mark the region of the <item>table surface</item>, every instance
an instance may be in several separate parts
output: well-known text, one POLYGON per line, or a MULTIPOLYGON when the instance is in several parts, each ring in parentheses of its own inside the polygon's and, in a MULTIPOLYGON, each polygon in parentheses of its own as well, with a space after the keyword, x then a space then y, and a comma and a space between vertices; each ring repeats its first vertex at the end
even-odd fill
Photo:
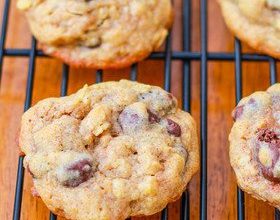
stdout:
MULTIPOLYGON (((207 214, 209 219, 237 219, 237 210, 236 183, 234 174, 229 164, 228 147, 228 135, 232 125, 231 112, 235 105, 235 94, 234 61, 208 61, 208 199, 207 203, 208 209, 207 214)), ((28 64, 28 57, 5 57, 4 61, 0 95, 0 219, 12 219, 15 184, 19 151, 16 143, 16 139, 24 104, 28 64)), ((32 103, 34 104, 40 100, 52 96, 59 96, 62 64, 59 60, 47 58, 37 58, 36 63, 36 68, 32 103)), ((216 0, 208 0, 208 52, 232 52, 234 48, 234 37, 227 29, 223 20, 216 0)), ((31 37, 25 17, 15 7, 16 1, 12 0, 11 4, 6 48, 29 48, 31 43, 31 37)), ((269 62, 243 62, 242 66, 243 74, 243 95, 248 95, 257 90, 265 90, 269 85, 269 62)), ((22 219, 48 219, 49 211, 40 199, 32 197, 30 190, 32 183, 30 175, 25 175, 22 208, 22 219)), ((149 60, 141 62, 138 66, 138 81, 156 85, 163 86, 163 77, 164 65, 162 61, 149 60)), ((200 114, 200 63, 192 60, 191 67, 191 112, 199 126, 200 114)), ((263 202, 253 199, 250 195, 245 195, 246 219, 273 219, 275 209, 263 202)), ((91 69, 78 69, 70 68, 68 94, 75 92, 86 83, 91 84, 95 82, 95 71, 91 69)), ((181 8, 183 3, 179 0, 174 0, 175 12, 175 21, 172 34, 172 49, 178 51, 182 49, 182 17, 181 8)), ((199 0, 193 0, 192 5, 192 27, 191 47, 192 51, 200 51, 199 6, 199 0)), ((200 176, 198 172, 189 184, 191 207, 191 219, 199 219, 199 194, 200 176)), ((173 61, 172 66, 172 93, 181 101, 182 61, 173 61)), ((129 78, 129 68, 116 71, 104 71, 104 81, 129 78)), ((180 200, 169 205, 169 219, 179 219, 180 211, 180 200)), ((243 44, 241 49, 246 52, 255 52, 243 44)), ((158 219, 160 214, 149 217, 136 219, 158 219)), ((1 15, 3 10, 4 1, 0 1, 1 15)))

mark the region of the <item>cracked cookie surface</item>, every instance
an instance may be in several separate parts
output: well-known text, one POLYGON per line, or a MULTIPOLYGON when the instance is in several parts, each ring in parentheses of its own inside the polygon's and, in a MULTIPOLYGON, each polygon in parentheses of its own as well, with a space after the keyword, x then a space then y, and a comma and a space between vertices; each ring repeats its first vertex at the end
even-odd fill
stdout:
POLYGON ((154 50, 161 46, 167 34, 172 21, 172 9, 170 0, 93 0, 89 1, 81 0, 18 0, 17 7, 24 11, 28 20, 32 33, 43 45, 43 49, 46 53, 60 58, 65 62, 77 66, 107 69, 108 68, 118 68, 125 67, 146 57, 154 50))
POLYGON ((280 2, 277 0, 217 0, 220 4, 222 11, 223 16, 227 25, 232 32, 239 38, 244 41, 253 48, 260 51, 272 56, 279 58, 280 56, 280 2))
POLYGON ((177 101, 174 96, 158 87, 125 80, 117 82, 108 82, 84 87, 76 93, 66 97, 58 98, 51 98, 41 101, 23 114, 19 142, 21 149, 25 154, 24 165, 32 176, 37 195, 41 197, 50 210, 67 218, 83 220, 90 219, 124 219, 130 216, 151 215, 161 210, 169 203, 179 198, 199 166, 199 150, 195 123, 191 116, 177 107, 177 101))
POLYGON ((243 190, 251 194, 256 198, 266 201, 279 209, 280 207, 280 156, 280 125, 280 84, 275 84, 266 91, 262 92, 256 92, 249 96, 242 99, 234 110, 232 115, 235 121, 229 137, 230 145, 230 161, 236 175, 238 184, 243 190))

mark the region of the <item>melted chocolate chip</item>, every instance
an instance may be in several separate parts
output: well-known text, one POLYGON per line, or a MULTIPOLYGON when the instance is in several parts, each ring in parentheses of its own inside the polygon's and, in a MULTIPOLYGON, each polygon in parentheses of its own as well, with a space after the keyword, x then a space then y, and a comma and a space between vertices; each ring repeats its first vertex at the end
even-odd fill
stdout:
POLYGON ((233 109, 232 116, 235 122, 239 117, 240 119, 240 117, 243 113, 244 106, 242 104, 241 106, 237 106, 234 110, 233 109))
POLYGON ((81 160, 76 162, 70 166, 66 169, 66 173, 68 171, 77 171, 79 175, 75 175, 74 173, 73 177, 72 177, 63 183, 64 186, 69 187, 76 187, 87 180, 92 177, 92 171, 93 171, 92 167, 92 163, 87 159, 83 159, 81 160))
POLYGON ((280 182, 280 178, 274 176, 273 173, 272 168, 267 168, 263 166, 262 165, 261 169, 263 176, 267 179, 273 182, 278 183, 280 182))
POLYGON ((278 146, 280 144, 280 140, 275 132, 266 128, 267 129, 263 129, 259 132, 258 136, 258 140, 261 141, 263 141, 267 143, 273 144, 278 146))
POLYGON ((265 166, 259 161, 260 166, 263 176, 267 179, 273 182, 277 182, 276 183, 280 182, 280 178, 279 177, 275 177, 273 173, 273 170, 277 161, 278 161, 280 153, 279 152, 280 144, 280 140, 277 135, 273 130, 266 128, 261 130, 260 130, 257 136, 258 141, 268 143, 268 145, 272 162, 272 163, 269 167, 265 166))
POLYGON ((168 133, 175 136, 176 137, 180 137, 181 135, 181 128, 177 123, 170 119, 167 119, 167 129, 168 133))
POLYGON ((149 109, 147 110, 149 117, 148 115, 148 119, 150 123, 159 123, 160 121, 160 119, 156 114, 152 113, 149 109))

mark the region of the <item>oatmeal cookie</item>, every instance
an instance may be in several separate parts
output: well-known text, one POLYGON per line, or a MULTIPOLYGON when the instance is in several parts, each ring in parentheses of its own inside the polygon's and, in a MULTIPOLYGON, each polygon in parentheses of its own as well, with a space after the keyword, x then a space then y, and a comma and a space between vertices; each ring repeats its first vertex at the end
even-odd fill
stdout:
POLYGON ((33 35, 42 43, 43 49, 46 53, 60 58, 65 62, 71 65, 85 67, 99 68, 104 69, 125 67, 145 58, 154 50, 161 46, 167 34, 172 22, 172 8, 170 0, 93 0, 87 1, 83 0, 18 0, 17 7, 25 12, 27 18, 33 35))
POLYGON ((230 145, 230 161, 236 175, 238 184, 242 189, 250 194, 254 197, 268 202, 279 209, 280 207, 280 196, 279 192, 280 188, 280 128, 280 84, 275 84, 266 91, 264 92, 256 92, 240 101, 238 105, 233 112, 233 117, 235 121, 229 137, 230 145))
POLYGON ((233 33, 237 35, 237 37, 244 41, 253 48, 260 51, 272 56, 279 58, 280 56, 280 4, 278 0, 218 0, 220 4, 225 21, 233 33))
POLYGON ((125 80, 117 82, 108 82, 84 87, 76 93, 66 97, 44 99, 24 113, 22 119, 19 142, 21 149, 25 154, 24 165, 32 176, 37 195, 39 195, 51 211, 70 219, 89 220, 111 219, 113 220, 124 219, 130 216, 150 215, 160 211, 169 203, 180 197, 187 184, 198 169, 199 163, 199 149, 195 122, 188 113, 178 109, 175 97, 158 87, 138 83, 125 80))

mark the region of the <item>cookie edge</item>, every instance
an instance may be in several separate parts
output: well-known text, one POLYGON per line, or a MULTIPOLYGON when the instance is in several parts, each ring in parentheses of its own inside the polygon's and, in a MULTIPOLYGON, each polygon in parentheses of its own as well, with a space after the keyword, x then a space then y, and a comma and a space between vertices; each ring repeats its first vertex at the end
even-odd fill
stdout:
MULTIPOLYGON (((277 58, 280 58, 280 47, 278 52, 275 49, 275 45, 274 47, 270 44, 268 44, 266 40, 262 39, 256 40, 256 37, 254 40, 252 36, 247 34, 248 32, 244 31, 239 28, 242 23, 240 20, 236 19, 233 21, 229 12, 228 14, 227 11, 226 7, 229 7, 228 4, 231 4, 235 6, 234 3, 229 3, 229 0, 217 0, 220 6, 222 13, 222 15, 226 24, 226 25, 232 33, 232 34, 237 36, 237 37, 248 45, 252 48, 267 55, 277 58)), ((250 22, 248 19, 248 23, 250 22)), ((247 20, 246 16, 245 19, 247 20)), ((237 5, 236 8, 238 8, 237 5)), ((242 16, 241 12, 239 15, 241 14, 242 16)))

